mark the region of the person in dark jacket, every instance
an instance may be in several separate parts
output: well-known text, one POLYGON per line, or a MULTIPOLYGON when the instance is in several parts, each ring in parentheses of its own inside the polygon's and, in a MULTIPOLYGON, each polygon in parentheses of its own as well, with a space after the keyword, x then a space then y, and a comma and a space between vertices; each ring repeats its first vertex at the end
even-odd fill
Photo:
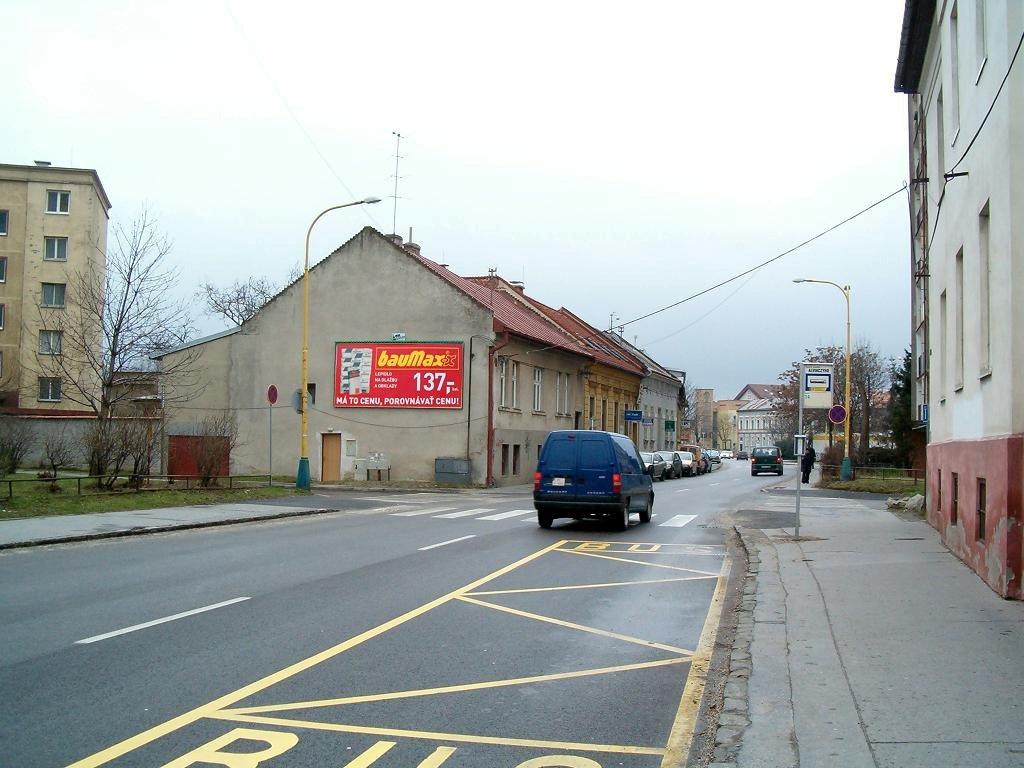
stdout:
POLYGON ((809 443, 806 450, 801 459, 802 478, 801 482, 804 484, 809 484, 809 477, 816 460, 816 453, 812 445, 809 443))

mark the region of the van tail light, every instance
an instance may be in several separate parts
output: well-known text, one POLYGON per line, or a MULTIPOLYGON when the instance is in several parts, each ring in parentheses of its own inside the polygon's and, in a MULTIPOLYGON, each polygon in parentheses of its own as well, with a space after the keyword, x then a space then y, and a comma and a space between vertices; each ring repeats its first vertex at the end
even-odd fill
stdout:
POLYGON ((783 463, 783 460, 781 456, 778 456, 776 459, 776 463, 783 463))
POLYGON ((534 473, 534 491, 539 491, 541 486, 541 481, 542 477, 541 472, 538 471, 534 473))
POLYGON ((612 476, 612 489, 615 494, 621 492, 622 486, 621 474, 615 472, 612 476))

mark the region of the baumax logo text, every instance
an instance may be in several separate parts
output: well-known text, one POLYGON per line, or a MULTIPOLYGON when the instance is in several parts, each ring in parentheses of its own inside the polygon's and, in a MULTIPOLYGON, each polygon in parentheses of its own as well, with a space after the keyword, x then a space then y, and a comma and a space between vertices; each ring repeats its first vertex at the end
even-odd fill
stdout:
POLYGON ((376 362, 378 369, 385 368, 454 368, 457 363, 457 355, 452 352, 437 354, 428 353, 423 350, 416 350, 412 352, 399 354, 389 353, 387 349, 381 349, 376 362))

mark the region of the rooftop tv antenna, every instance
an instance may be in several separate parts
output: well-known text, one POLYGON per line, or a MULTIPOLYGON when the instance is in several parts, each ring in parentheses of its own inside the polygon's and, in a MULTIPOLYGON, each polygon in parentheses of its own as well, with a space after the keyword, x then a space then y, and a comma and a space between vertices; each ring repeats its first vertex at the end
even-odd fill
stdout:
POLYGON ((399 177, 400 143, 403 137, 399 132, 392 132, 396 139, 395 165, 394 180, 393 209, 393 220, 392 233, 397 233, 397 210, 399 177))

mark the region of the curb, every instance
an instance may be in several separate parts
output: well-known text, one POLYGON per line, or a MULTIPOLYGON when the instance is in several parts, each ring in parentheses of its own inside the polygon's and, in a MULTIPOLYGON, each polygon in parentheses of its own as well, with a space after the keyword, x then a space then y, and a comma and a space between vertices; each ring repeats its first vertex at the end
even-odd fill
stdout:
POLYGON ((751 648, 754 624, 753 614, 756 603, 756 581, 760 566, 760 558, 755 544, 747 539, 739 527, 733 526, 741 547, 746 555, 747 565, 740 602, 736 607, 733 646, 729 656, 728 675, 714 739, 715 743, 712 761, 706 768, 736 768, 736 760, 745 730, 750 725, 749 714, 748 681, 752 671, 751 648))
POLYGON ((268 515, 207 521, 152 527, 139 527, 99 533, 41 539, 18 542, 0 543, 0 551, 14 549, 80 542, 103 539, 117 538, 158 533, 163 533, 181 530, 189 530, 279 519, 308 516, 341 511, 333 508, 319 508, 299 511, 291 511, 268 515))

